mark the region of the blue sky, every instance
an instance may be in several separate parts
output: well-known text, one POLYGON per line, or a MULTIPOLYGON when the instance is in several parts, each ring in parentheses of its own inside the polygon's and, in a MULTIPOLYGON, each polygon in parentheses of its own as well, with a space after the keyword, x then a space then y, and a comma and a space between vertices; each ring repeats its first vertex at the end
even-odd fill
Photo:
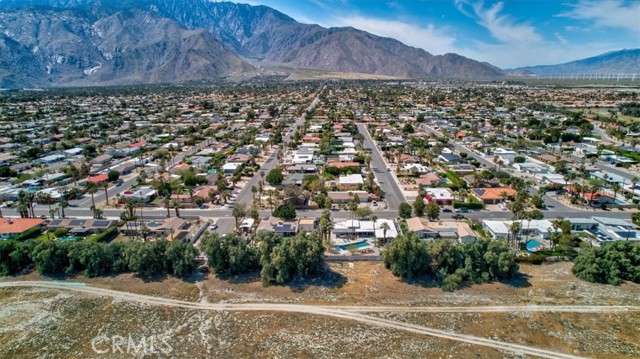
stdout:
POLYGON ((640 48, 640 0, 508 0, 504 1, 456 0, 236 0, 254 5, 261 4, 275 8, 301 22, 318 24, 326 27, 337 26, 351 26, 379 35, 395 38, 409 45, 422 48, 433 54, 457 53, 504 68, 529 65, 561 63, 624 48, 640 48))

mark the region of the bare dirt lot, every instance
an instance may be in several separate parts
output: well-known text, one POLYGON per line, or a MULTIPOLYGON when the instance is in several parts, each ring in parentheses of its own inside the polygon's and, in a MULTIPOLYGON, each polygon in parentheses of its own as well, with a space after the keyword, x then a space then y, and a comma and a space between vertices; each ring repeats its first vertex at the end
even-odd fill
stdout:
POLYGON ((294 283, 288 286, 262 287, 257 276, 237 277, 223 280, 211 275, 202 283, 209 302, 223 301, 230 302, 262 301, 275 302, 292 302, 314 304, 402 305, 510 305, 523 304, 640 305, 640 285, 631 283, 615 286, 590 283, 578 279, 571 274, 571 263, 559 263, 541 266, 521 265, 522 278, 511 283, 494 283, 470 286, 451 293, 443 291, 428 281, 418 281, 414 283, 407 283, 392 275, 380 262, 356 262, 351 266, 347 262, 330 264, 334 278, 302 283, 294 283))
MULTIPOLYGON (((108 352, 97 356, 90 341, 97 336, 132 336, 134 341, 151 336, 166 337, 172 348, 172 353, 156 352, 146 355, 130 351, 125 357, 196 357, 275 357, 332 358, 345 355, 356 358, 395 358, 418 357, 443 358, 514 358, 526 355, 393 329, 371 326, 364 323, 312 314, 256 311, 246 312, 190 309, 152 306, 119 299, 92 296, 61 290, 29 288, 0 288, 0 358, 46 358, 121 358, 123 353, 108 352)), ((426 280, 415 283, 406 283, 391 275, 379 262, 331 263, 331 274, 306 282, 297 282, 287 286, 262 287, 257 275, 221 279, 213 275, 186 281, 168 277, 145 281, 131 274, 95 279, 81 277, 67 278, 68 282, 85 282, 89 286, 203 303, 285 303, 344 306, 468 306, 561 305, 640 305, 640 285, 629 283, 618 286, 598 285, 579 280, 570 273, 571 263, 522 267, 523 278, 511 283, 496 283, 469 286, 453 293, 444 292, 426 280)), ((640 312, 582 313, 513 312, 499 313, 402 313, 378 311, 369 315, 446 331, 587 357, 602 358, 640 358, 640 312)), ((51 280, 33 273, 16 277, 2 278, 0 282, 12 281, 51 280)))

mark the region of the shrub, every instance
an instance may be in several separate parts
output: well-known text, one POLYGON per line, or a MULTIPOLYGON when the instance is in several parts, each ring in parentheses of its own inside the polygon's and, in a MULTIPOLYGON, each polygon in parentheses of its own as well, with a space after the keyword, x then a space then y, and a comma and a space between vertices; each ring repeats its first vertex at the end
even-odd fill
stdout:
POLYGON ((69 232, 67 228, 59 228, 54 231, 55 238, 56 237, 58 238, 65 237, 68 233, 69 232))

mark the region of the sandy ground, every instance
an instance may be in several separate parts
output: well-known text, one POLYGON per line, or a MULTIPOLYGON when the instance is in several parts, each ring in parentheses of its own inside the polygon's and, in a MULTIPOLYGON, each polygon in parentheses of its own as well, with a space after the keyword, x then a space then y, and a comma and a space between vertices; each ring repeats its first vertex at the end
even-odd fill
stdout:
MULTIPOLYGON (((121 353, 95 354, 90 341, 98 336, 132 336, 134 341, 154 336, 166 338, 174 350, 170 353, 157 352, 146 355, 130 352, 126 357, 178 358, 187 357, 274 357, 333 358, 346 355, 356 358, 512 358, 525 356, 489 348, 392 329, 374 327, 353 321, 301 313, 207 311, 179 308, 166 308, 48 289, 2 289, 0 295, 0 358, 110 358, 123 357, 121 353)), ((582 282, 571 275, 569 263, 522 267, 523 279, 513 283, 495 283, 471 286, 452 293, 444 292, 429 282, 406 283, 392 276, 380 263, 357 262, 352 265, 331 264, 331 275, 303 283, 263 288, 257 275, 221 279, 213 275, 193 281, 183 281, 173 278, 161 278, 146 282, 130 274, 96 279, 70 278, 66 281, 87 282, 91 286, 204 303, 249 303, 254 302, 335 305, 424 305, 441 306, 562 304, 585 305, 640 305, 640 285, 628 283, 616 287, 582 282)), ((639 313, 416 313, 376 312, 369 315, 470 335, 594 358, 640 358, 640 317, 639 313)), ((33 273, 1 280, 44 280, 33 273)))

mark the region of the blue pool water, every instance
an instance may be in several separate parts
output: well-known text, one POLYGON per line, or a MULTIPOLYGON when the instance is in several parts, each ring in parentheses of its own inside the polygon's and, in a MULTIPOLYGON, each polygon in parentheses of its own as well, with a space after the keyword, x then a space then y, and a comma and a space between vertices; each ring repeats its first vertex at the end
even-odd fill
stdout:
POLYGON ((81 238, 77 237, 71 236, 65 236, 67 237, 61 237, 56 239, 59 241, 75 241, 81 238))
POLYGON ((336 245, 333 247, 339 250, 348 250, 348 248, 350 245, 354 245, 358 249, 369 246, 368 242, 364 241, 360 242, 358 242, 348 245, 336 245))
POLYGON ((526 243, 526 247, 527 251, 531 252, 534 251, 535 248, 542 245, 543 244, 535 240, 531 240, 526 243))

